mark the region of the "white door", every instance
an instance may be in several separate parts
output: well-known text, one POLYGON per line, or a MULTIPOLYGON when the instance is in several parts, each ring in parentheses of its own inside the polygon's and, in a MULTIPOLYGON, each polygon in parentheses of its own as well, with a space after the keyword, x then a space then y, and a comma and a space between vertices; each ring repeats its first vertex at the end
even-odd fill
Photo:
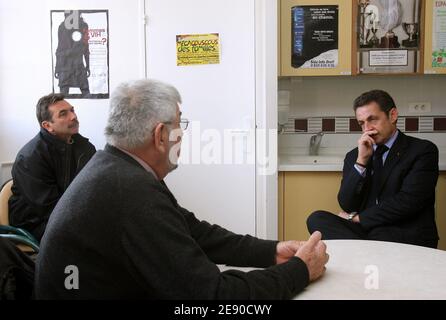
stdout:
POLYGON ((206 220, 211 223, 216 223, 234 232, 256 234, 255 186, 254 139, 248 144, 248 136, 253 137, 255 118, 255 13, 254 0, 227 0, 223 1, 209 0, 146 0, 147 32, 146 42, 147 58, 147 77, 169 82, 178 88, 183 98, 182 112, 191 122, 183 140, 181 166, 167 177, 166 182, 182 206, 194 212, 198 218, 206 220), (176 35, 197 34, 208 34, 219 33, 221 55, 219 64, 184 66, 177 66, 176 53, 176 35))

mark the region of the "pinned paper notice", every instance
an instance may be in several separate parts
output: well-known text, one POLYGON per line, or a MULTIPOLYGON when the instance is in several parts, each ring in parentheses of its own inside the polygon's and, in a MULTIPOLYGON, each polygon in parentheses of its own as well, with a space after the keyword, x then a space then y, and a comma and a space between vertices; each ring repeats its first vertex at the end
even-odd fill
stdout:
POLYGON ((177 51, 177 65, 180 66, 194 65, 213 64, 219 64, 220 60, 219 33, 213 33, 211 34, 180 35, 176 35, 177 51))

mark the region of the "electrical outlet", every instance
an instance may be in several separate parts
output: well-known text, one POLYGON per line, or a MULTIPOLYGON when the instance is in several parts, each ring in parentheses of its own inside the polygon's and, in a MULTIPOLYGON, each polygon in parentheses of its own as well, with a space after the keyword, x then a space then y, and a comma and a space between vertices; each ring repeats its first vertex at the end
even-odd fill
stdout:
POLYGON ((431 103, 429 102, 412 102, 414 103, 409 103, 409 105, 408 112, 411 114, 423 114, 430 113, 431 111, 431 103))

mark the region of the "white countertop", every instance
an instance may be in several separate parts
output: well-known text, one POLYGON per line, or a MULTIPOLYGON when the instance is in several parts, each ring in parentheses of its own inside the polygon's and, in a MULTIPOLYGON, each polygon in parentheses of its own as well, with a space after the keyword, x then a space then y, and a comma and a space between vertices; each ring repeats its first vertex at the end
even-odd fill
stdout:
MULTIPOLYGON (((309 143, 311 134, 283 134, 279 135, 278 148, 278 171, 342 171, 343 163, 346 153, 356 147, 359 134, 325 134, 320 145, 318 156, 309 156, 309 143)), ((446 171, 446 143, 445 134, 410 134, 418 138, 426 139, 435 143, 439 150, 439 167, 441 171, 446 171)))

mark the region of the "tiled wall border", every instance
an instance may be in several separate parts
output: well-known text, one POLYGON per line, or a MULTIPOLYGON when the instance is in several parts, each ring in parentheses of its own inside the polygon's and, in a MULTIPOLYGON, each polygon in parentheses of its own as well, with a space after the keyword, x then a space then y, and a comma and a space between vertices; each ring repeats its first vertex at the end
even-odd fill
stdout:
MULTIPOLYGON (((285 124, 285 132, 290 133, 313 133, 321 131, 325 133, 356 133, 361 132, 361 129, 354 117, 310 117, 308 118, 289 118, 287 124, 285 124)), ((397 128, 404 132, 427 133, 446 132, 446 116, 404 116, 398 118, 397 128)))

